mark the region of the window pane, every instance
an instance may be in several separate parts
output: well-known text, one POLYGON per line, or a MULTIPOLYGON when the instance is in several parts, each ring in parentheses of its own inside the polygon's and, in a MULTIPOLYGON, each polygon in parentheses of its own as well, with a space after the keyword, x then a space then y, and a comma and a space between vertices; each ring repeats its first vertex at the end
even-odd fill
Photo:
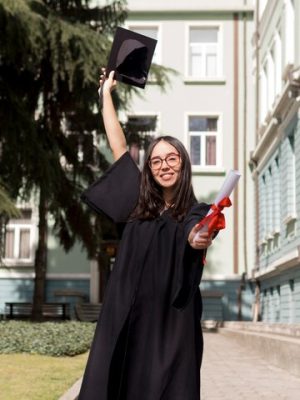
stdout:
POLYGON ((30 257, 30 230, 28 229, 21 229, 20 232, 19 254, 19 258, 22 259, 29 259, 30 257))
POLYGON ((190 42, 193 43, 216 43, 218 40, 218 28, 191 28, 190 31, 190 42))
POLYGON ((206 76, 209 76, 213 77, 217 76, 217 59, 216 54, 207 54, 206 61, 206 76))
POLYGON ((201 54, 192 54, 191 56, 190 65, 190 69, 189 74, 192 76, 203 76, 204 74, 202 66, 202 58, 201 54))
POLYGON ((207 136, 206 139, 206 165, 216 165, 216 136, 207 136))
POLYGON ((191 136, 190 141, 190 149, 191 161, 192 165, 201 165, 201 140, 200 136, 191 136))
POLYGON ((21 216, 17 218, 13 218, 8 221, 10 222, 8 223, 13 224, 30 223, 32 215, 32 210, 30 209, 19 209, 20 215, 21 216))
POLYGON ((196 116, 193 116, 189 117, 189 131, 197 131, 197 132, 205 130, 204 128, 205 126, 205 122, 206 118, 204 118, 196 116))
POLYGON ((129 116, 126 125, 126 130, 128 134, 132 134, 136 133, 141 134, 148 132, 155 132, 156 130, 157 120, 157 116, 150 116, 144 115, 146 116, 139 115, 141 116, 129 116))
POLYGON ((217 130, 217 118, 207 118, 207 131, 213 132, 212 131, 216 132, 217 130))
POLYGON ((133 27, 135 26, 129 28, 134 31, 136 31, 135 32, 149 37, 155 39, 157 39, 158 29, 157 27, 133 27))
POLYGON ((217 130, 217 118, 211 118, 195 116, 191 116, 190 118, 189 116, 189 131, 194 131, 201 132, 212 131, 216 132, 217 130))
POLYGON ((14 230, 6 230, 5 247, 5 258, 14 258, 14 242, 15 234, 14 230))

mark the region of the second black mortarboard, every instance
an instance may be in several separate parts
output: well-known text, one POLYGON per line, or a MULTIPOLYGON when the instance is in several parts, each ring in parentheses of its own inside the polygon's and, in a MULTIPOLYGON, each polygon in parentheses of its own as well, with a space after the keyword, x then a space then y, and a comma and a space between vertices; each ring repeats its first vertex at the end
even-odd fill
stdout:
POLYGON ((113 69, 115 72, 115 79, 124 83, 143 88, 145 87, 154 52, 156 46, 157 40, 124 28, 118 27, 115 34, 106 71, 107 77, 113 69))

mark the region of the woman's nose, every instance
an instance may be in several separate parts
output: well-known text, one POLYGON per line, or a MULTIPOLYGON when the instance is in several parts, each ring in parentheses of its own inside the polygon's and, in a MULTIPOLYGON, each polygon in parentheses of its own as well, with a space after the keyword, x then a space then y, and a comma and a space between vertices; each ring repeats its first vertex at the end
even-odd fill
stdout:
POLYGON ((165 159, 163 160, 162 161, 161 169, 169 169, 170 168, 165 159))

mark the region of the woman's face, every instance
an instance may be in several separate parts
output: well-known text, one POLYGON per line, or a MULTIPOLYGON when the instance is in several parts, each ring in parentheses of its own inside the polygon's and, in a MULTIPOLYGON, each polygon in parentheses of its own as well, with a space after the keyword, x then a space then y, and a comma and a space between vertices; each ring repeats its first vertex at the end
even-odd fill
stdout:
POLYGON ((173 146, 166 141, 160 140, 155 146, 152 151, 149 162, 150 168, 154 179, 163 189, 167 189, 174 188, 179 179, 180 175, 182 162, 178 150, 173 146))

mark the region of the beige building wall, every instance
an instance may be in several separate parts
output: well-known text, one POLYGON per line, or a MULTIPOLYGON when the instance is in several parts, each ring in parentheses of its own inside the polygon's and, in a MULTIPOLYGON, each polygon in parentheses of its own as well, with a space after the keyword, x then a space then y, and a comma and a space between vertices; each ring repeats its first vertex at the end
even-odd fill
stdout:
POLYGON ((231 197, 234 204, 230 209, 225 210, 227 228, 219 234, 209 252, 205 275, 211 278, 230 278, 252 268, 254 251, 253 247, 254 239, 253 227, 254 223, 253 185, 248 166, 249 153, 254 144, 253 80, 252 75, 253 65, 251 43, 253 32, 253 15, 252 2, 236 1, 152 1, 128 0, 129 15, 125 25, 132 30, 142 26, 158 27, 158 60, 163 66, 174 69, 178 75, 171 75, 171 84, 163 94, 156 85, 149 82, 144 90, 140 90, 142 97, 136 96, 130 104, 129 115, 138 115, 153 114, 158 116, 157 134, 169 134, 181 140, 190 152, 188 121, 188 115, 200 115, 218 118, 217 150, 218 156, 217 166, 201 167, 193 167, 193 185, 198 200, 211 201, 222 184, 226 175, 230 169, 238 169, 242 174, 236 195, 231 197), (188 75, 189 30, 191 26, 196 27, 219 27, 218 77, 193 79, 188 75))

